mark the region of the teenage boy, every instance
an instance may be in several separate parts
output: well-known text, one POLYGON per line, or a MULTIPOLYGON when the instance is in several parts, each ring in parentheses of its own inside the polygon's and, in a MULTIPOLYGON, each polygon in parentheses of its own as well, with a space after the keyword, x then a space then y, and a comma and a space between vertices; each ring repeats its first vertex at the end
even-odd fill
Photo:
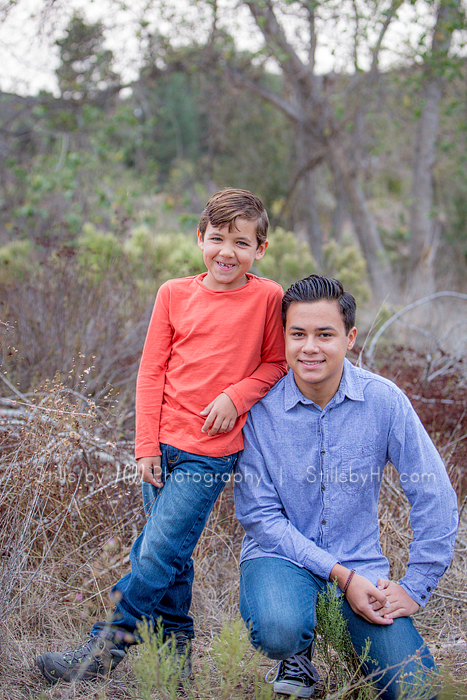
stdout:
POLYGON ((191 555, 216 500, 228 479, 243 446, 242 431, 248 410, 285 374, 284 343, 281 321, 282 288, 277 283, 247 273, 254 261, 263 258, 267 247, 268 216, 260 200, 248 191, 229 188, 215 194, 205 206, 198 228, 198 245, 202 250, 207 272, 193 277, 171 280, 159 288, 143 351, 136 390, 136 459, 142 480, 143 502, 148 522, 130 550, 131 571, 113 587, 113 597, 117 604, 110 623, 96 622, 89 638, 78 649, 62 653, 45 653, 37 659, 38 666, 49 681, 93 678, 111 671, 125 656, 129 644, 138 641, 138 625, 145 621, 152 627, 161 622, 164 638, 174 639, 178 656, 185 659, 181 672, 183 679, 191 674, 191 640, 194 636, 193 621, 189 614, 194 573, 191 555))
POLYGON ((343 596, 343 612, 355 651, 361 656, 368 638, 371 644, 365 670, 371 674, 383 700, 392 700, 399 695, 401 675, 409 686, 415 675, 429 680, 436 666, 410 616, 425 605, 452 558, 457 525, 457 500, 439 455, 406 396, 391 381, 354 366, 345 357, 356 341, 355 300, 337 280, 313 275, 292 285, 283 298, 286 358, 291 371, 251 410, 244 431, 245 448, 235 469, 235 497, 237 517, 246 532, 241 553, 240 611, 250 631, 252 644, 273 659, 280 660, 274 686, 275 692, 306 698, 312 696, 317 674, 311 663, 318 593, 335 580, 343 596), (400 582, 387 581, 389 566, 379 544, 378 501, 384 467, 389 461, 396 467, 410 505, 413 535, 407 570, 400 582))

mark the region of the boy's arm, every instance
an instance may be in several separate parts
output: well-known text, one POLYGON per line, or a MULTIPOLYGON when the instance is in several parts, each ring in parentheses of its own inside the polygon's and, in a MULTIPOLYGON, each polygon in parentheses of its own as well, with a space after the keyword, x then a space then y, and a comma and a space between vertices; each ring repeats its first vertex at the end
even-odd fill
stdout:
POLYGON ((136 459, 160 456, 159 437, 159 428, 166 369, 171 349, 173 329, 170 323, 168 308, 169 296, 169 290, 167 285, 162 285, 157 294, 144 346, 137 380, 136 393, 136 429, 135 452, 136 459))
POLYGON ((251 375, 238 382, 227 387, 223 393, 230 398, 236 409, 239 416, 245 413, 275 385, 284 375, 287 369, 285 358, 285 348, 281 314, 283 292, 281 288, 277 288, 274 295, 269 301, 266 316, 261 351, 261 362, 251 375))
POLYGON ((410 521, 413 532, 413 540, 409 548, 409 559, 406 573, 399 583, 415 603, 424 606, 450 563, 453 555, 458 520, 457 515, 457 497, 452 487, 444 465, 436 449, 407 397, 401 393, 395 404, 388 444, 388 458, 398 470, 402 487, 411 505, 410 521))
MULTIPOLYGON (((323 579, 332 581, 337 577, 339 587, 343 589, 350 573, 349 569, 341 565, 333 554, 324 550, 302 534, 288 519, 279 495, 269 473, 260 449, 250 414, 244 429, 244 449, 237 463, 234 485, 236 515, 247 536, 253 539, 265 552, 286 558, 307 569, 323 579)), ((386 625, 391 624, 393 620, 383 618, 382 614, 372 608, 373 604, 378 601, 379 607, 387 605, 387 595, 362 576, 355 574, 351 592, 349 585, 347 598, 353 610, 371 623, 386 625)))

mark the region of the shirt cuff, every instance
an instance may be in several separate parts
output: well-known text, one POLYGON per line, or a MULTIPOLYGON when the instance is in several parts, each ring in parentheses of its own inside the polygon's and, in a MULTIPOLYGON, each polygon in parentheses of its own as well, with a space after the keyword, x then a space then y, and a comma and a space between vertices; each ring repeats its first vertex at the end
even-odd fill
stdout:
POLYGON ((330 574, 335 565, 340 562, 332 555, 322 552, 318 559, 313 557, 307 557, 305 563, 305 568, 312 572, 314 574, 325 580, 330 582, 330 574))
POLYGON ((247 412, 247 408, 246 407, 242 396, 235 390, 234 385, 230 385, 227 389, 224 389, 222 393, 225 393, 230 398, 234 405, 237 411, 237 417, 247 412))
POLYGON ((415 570, 409 570, 405 576, 401 579, 400 584, 413 600, 421 606, 425 607, 432 593, 437 587, 439 580, 438 576, 415 570))

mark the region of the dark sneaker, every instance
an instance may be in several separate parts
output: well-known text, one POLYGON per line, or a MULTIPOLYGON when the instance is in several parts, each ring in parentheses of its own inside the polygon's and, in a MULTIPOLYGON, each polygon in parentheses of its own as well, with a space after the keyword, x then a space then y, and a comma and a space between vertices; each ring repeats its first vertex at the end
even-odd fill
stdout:
POLYGON ((192 676, 192 650, 191 639, 183 632, 182 631, 174 633, 175 649, 176 654, 175 655, 177 661, 180 665, 180 681, 186 681, 192 676))
POLYGON ((54 683, 61 679, 67 682, 75 680, 89 680, 108 675, 123 659, 126 654, 126 646, 92 634, 78 649, 61 652, 48 652, 36 658, 36 664, 49 682, 54 683))
POLYGON ((273 690, 276 693, 287 695, 293 695, 298 698, 309 698, 314 694, 316 682, 320 679, 316 669, 311 663, 314 645, 312 644, 307 649, 284 660, 279 662, 276 678, 269 682, 274 682, 273 690))

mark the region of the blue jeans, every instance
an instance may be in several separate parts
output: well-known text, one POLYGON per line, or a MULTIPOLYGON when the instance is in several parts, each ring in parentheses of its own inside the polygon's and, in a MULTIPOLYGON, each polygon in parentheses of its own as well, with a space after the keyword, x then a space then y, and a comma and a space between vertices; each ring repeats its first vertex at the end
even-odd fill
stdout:
MULTIPOLYGON (((307 648, 313 640, 316 623, 316 605, 319 592, 326 587, 327 582, 309 571, 283 559, 271 557, 262 557, 242 562, 240 577, 240 612, 250 631, 250 639, 255 648, 259 648, 272 659, 285 659, 307 648)), ((344 599, 342 611, 346 620, 352 643, 357 654, 361 655, 364 650, 366 639, 370 640, 369 660, 365 664, 365 671, 370 674, 381 668, 381 674, 375 676, 374 684, 383 692, 378 696, 385 700, 395 700, 399 694, 398 678, 404 674, 404 684, 409 684, 411 675, 417 673, 417 679, 436 670, 434 661, 422 638, 414 626, 411 617, 396 618, 390 627, 371 624, 353 612, 348 603, 344 599), (415 653, 419 658, 411 660, 415 653)))
POLYGON ((112 595, 117 604, 111 623, 97 622, 91 631, 106 636, 122 631, 137 636, 137 626, 145 619, 152 627, 161 620, 165 637, 182 630, 189 638, 194 636, 193 621, 188 612, 190 607, 194 574, 191 556, 218 496, 223 489, 236 462, 238 453, 223 457, 211 457, 191 454, 161 443, 161 465, 163 486, 160 490, 147 483, 142 483, 143 503, 147 520, 142 532, 135 541, 130 553, 131 569, 112 589, 112 595))

